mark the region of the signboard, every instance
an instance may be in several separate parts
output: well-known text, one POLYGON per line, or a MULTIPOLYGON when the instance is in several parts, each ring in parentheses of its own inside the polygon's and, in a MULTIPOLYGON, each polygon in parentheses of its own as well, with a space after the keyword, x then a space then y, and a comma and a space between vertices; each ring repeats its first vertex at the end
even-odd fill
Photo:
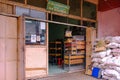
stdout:
POLYGON ((48 1, 47 6, 47 10, 54 11, 54 12, 58 12, 66 14, 69 14, 69 11, 70 7, 66 5, 53 1, 48 1))

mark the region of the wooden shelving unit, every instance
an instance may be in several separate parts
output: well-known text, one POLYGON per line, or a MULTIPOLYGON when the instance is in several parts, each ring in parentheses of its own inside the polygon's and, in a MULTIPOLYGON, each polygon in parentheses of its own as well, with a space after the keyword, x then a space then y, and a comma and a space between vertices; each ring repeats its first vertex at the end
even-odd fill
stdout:
POLYGON ((70 71, 71 69, 70 68, 75 65, 81 65, 82 64, 83 65, 85 61, 84 62, 85 54, 85 41, 78 40, 74 40, 71 42, 64 42, 65 51, 64 52, 64 70, 67 66, 68 69, 66 70, 70 71))
POLYGON ((58 60, 58 58, 62 58, 62 42, 58 41, 54 41, 56 42, 49 42, 49 61, 53 64, 57 64, 58 60))

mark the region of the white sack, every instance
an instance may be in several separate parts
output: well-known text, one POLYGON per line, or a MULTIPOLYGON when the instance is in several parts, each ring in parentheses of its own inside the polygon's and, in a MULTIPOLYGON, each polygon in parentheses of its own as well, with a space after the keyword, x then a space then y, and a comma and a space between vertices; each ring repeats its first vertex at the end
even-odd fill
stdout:
POLYGON ((118 47, 120 48, 120 42, 118 47))
POLYGON ((99 63, 95 62, 95 64, 94 62, 92 66, 94 67, 98 67, 99 63))
POLYGON ((114 77, 112 77, 105 75, 103 75, 103 79, 108 80, 119 80, 114 77))
POLYGON ((113 70, 109 69, 105 69, 104 74, 108 76, 112 76, 116 78, 119 78, 120 74, 116 71, 112 69, 113 70))
POLYGON ((109 50, 100 52, 94 53, 93 53, 91 57, 94 58, 103 58, 108 55, 110 55, 111 51, 110 48, 109 50))
POLYGON ((99 63, 101 62, 101 58, 94 58, 93 57, 92 62, 99 63))
POLYGON ((109 48, 106 52, 106 55, 109 56, 110 55, 112 50, 110 49, 109 48))
POLYGON ((112 38, 112 42, 119 43, 120 43, 120 36, 117 36, 112 38))
POLYGON ((114 42, 112 42, 108 44, 107 47, 110 48, 118 48, 119 46, 119 44, 114 42))
POLYGON ((118 49, 113 49, 112 52, 115 53, 120 53, 120 49, 116 48, 118 49))
POLYGON ((105 37, 105 40, 109 42, 112 42, 112 38, 114 38, 112 36, 109 36, 105 37))
POLYGON ((106 62, 104 63, 107 65, 116 66, 120 67, 120 57, 111 57, 113 58, 108 58, 106 62))
POLYGON ((115 70, 120 73, 120 67, 118 67, 114 66, 114 70, 115 70))
POLYGON ((116 56, 120 56, 120 49, 116 48, 118 49, 113 49, 112 52, 113 55, 116 56))

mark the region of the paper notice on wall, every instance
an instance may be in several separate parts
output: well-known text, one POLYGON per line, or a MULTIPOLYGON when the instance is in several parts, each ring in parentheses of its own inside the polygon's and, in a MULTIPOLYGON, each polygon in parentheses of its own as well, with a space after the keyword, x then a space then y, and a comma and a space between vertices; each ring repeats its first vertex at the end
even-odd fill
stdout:
POLYGON ((45 30, 45 22, 41 22, 40 25, 41 25, 41 29, 44 30, 45 30))
POLYGON ((37 38, 37 41, 40 41, 40 36, 35 37, 37 38))
POLYGON ((31 34, 31 42, 34 43, 36 42, 36 35, 35 34, 31 34))

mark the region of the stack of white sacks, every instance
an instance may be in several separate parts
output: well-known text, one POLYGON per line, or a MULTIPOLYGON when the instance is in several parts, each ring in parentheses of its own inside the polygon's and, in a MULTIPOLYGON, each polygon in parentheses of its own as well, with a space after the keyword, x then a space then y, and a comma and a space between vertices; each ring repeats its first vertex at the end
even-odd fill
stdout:
POLYGON ((115 36, 117 37, 113 37, 105 38, 105 40, 109 41, 109 45, 108 43, 106 46, 107 49, 105 51, 95 52, 92 54, 92 57, 93 67, 97 67, 102 69, 102 78, 106 80, 120 80, 120 36, 115 36))

